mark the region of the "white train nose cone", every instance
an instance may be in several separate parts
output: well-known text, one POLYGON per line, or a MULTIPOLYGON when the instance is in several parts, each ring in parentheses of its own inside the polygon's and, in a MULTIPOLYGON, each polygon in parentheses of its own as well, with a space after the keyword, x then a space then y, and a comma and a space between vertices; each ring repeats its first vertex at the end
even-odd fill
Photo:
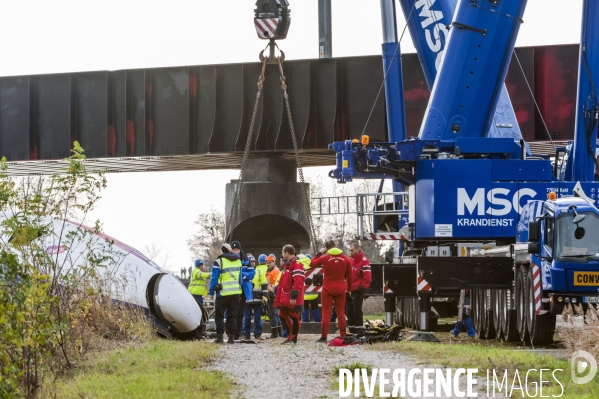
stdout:
POLYGON ((155 309, 158 317, 171 325, 173 329, 180 333, 185 333, 190 332, 196 329, 200 326, 202 317, 202 312, 195 299, 189 292, 185 286, 175 277, 169 274, 163 274, 158 277, 154 287, 154 299, 155 309))

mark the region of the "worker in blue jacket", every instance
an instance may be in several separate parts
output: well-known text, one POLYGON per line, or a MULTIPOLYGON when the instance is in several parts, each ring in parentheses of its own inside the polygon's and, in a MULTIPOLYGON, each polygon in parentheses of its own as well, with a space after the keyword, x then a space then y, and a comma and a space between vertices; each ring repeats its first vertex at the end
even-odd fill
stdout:
POLYGON ((240 256, 242 267, 240 275, 240 284, 242 288, 242 295, 240 295, 239 306, 239 310, 237 314, 237 325, 235 339, 239 340, 242 333, 245 306, 246 300, 251 299, 252 297, 253 286, 252 281, 255 275, 255 260, 253 265, 249 257, 242 249, 240 241, 233 241, 231 244, 232 251, 240 256))

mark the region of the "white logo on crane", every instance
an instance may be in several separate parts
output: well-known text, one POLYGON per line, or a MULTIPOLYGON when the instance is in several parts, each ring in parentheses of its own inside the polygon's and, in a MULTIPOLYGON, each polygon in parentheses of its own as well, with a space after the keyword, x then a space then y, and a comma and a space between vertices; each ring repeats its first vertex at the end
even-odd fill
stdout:
POLYGON ((444 50, 442 47, 447 38, 447 27, 445 23, 441 22, 444 18, 443 12, 439 10, 431 10, 431 9, 436 0, 418 0, 415 4, 416 9, 420 10, 419 16, 425 19, 421 21, 422 28, 425 29, 425 36, 428 47, 434 53, 438 53, 435 62, 435 68, 438 70, 444 50))
POLYGON ((537 195, 536 191, 529 188, 525 188, 518 190, 511 195, 510 190, 506 188, 494 188, 488 191, 485 195, 485 188, 478 188, 471 198, 465 188, 457 188, 457 215, 462 216, 466 214, 466 209, 471 216, 475 213, 479 216, 489 215, 498 216, 504 216, 509 214, 514 210, 520 213, 522 209, 521 203, 521 199, 526 196, 533 198, 537 195), (485 210, 485 196, 489 206, 485 210))

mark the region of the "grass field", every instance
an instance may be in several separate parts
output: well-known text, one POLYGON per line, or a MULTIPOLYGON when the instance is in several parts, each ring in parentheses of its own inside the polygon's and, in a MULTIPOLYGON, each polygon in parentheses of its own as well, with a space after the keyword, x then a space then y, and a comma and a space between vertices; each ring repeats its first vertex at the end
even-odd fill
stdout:
MULTIPOLYGON (((538 389, 540 378, 539 369, 550 369, 543 372, 543 381, 550 381, 543 384, 543 396, 552 396, 570 399, 589 398, 596 398, 599 391, 599 378, 597 377, 587 384, 579 385, 573 383, 571 376, 571 365, 569 359, 558 359, 552 356, 535 354, 527 350, 515 349, 509 346, 505 346, 498 342, 496 346, 481 345, 475 341, 470 343, 446 344, 402 341, 397 343, 384 343, 372 345, 373 350, 393 350, 408 354, 419 360, 421 365, 439 365, 444 368, 478 368, 477 377, 485 380, 489 369, 491 384, 493 375, 491 370, 495 370, 498 380, 502 379, 507 369, 508 397, 516 375, 516 370, 524 388, 527 371, 536 369, 528 374, 528 384, 529 394, 524 397, 540 397, 538 389), (556 371, 555 376, 560 385, 552 376, 552 371, 559 369, 563 371, 556 371)), ((512 397, 523 397, 516 381, 516 389, 512 392, 512 397)), ((501 391, 505 396, 505 386, 501 391)))
POLYGON ((218 372, 204 370, 215 359, 217 346, 204 342, 187 342, 160 340, 154 340, 140 347, 132 347, 100 354, 77 369, 75 375, 58 381, 55 388, 49 387, 43 390, 42 398, 92 398, 96 399, 141 398, 147 399, 174 398, 180 399, 187 398, 209 398, 213 399, 229 397, 230 379, 218 372))

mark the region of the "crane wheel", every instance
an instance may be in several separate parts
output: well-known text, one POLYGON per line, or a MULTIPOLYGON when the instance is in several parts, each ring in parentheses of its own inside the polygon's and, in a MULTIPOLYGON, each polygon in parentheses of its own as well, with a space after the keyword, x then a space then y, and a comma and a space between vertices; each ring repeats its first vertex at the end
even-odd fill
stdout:
POLYGON ((534 282, 532 268, 528 268, 526 284, 527 310, 526 326, 529 334, 530 340, 533 345, 546 345, 552 343, 556 324, 556 314, 550 313, 536 315, 535 308, 535 295, 534 282))

